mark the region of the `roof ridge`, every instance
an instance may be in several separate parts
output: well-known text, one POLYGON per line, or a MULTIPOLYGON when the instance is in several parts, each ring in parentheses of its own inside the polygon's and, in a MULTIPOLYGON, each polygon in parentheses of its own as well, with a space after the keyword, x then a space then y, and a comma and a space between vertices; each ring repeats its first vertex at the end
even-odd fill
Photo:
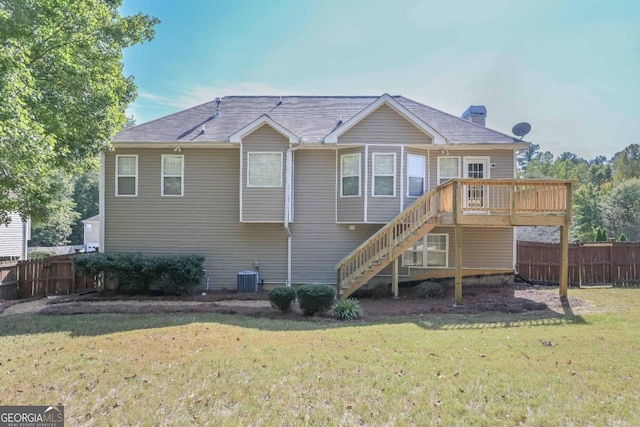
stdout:
POLYGON ((381 95, 229 95, 222 97, 222 99, 227 98, 286 98, 305 98, 309 99, 314 98, 337 98, 342 99, 365 98, 379 98, 381 95))

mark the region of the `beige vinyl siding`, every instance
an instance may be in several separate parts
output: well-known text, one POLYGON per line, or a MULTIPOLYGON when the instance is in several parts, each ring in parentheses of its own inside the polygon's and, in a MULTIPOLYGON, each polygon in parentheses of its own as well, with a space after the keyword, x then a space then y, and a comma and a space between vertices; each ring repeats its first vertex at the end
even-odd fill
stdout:
POLYGON ((242 221, 249 222, 284 222, 285 183, 286 151, 290 145, 287 139, 268 125, 264 125, 243 139, 242 144, 243 151, 242 192, 242 221), (248 160, 247 153, 253 152, 267 152, 282 153, 281 187, 247 187, 248 160))
POLYGON ((260 262, 260 277, 268 282, 285 282, 287 266, 287 235, 281 224, 239 223, 239 147, 224 149, 190 149, 183 146, 182 153, 185 157, 184 197, 170 198, 160 196, 160 163, 162 154, 172 154, 172 148, 160 149, 119 149, 105 154, 105 245, 105 252, 139 252, 147 254, 199 254, 205 256, 205 266, 212 288, 236 288, 237 271, 253 270, 255 261, 260 262), (115 154, 139 154, 139 184, 137 197, 114 197, 115 154))
MULTIPOLYGON (((461 157, 460 166, 461 177, 465 175, 463 170, 465 157, 489 157, 489 173, 491 179, 513 179, 514 175, 514 153, 513 149, 477 150, 460 150, 449 149, 449 156, 457 156, 461 157), (495 163, 495 168, 491 168, 491 163, 495 163)), ((441 156, 446 156, 439 150, 432 150, 430 156, 428 168, 428 173, 429 189, 437 186, 438 163, 437 159, 441 156)))
POLYGON ((424 133, 412 123, 387 105, 382 105, 338 138, 338 144, 409 144, 421 145, 433 143, 431 138, 424 133))
POLYGON ((292 236, 292 280, 294 284, 317 282, 324 283, 336 283, 335 265, 379 229, 379 225, 354 224, 355 230, 349 230, 348 224, 336 224, 333 207, 335 196, 335 150, 300 150, 293 153, 296 171, 294 180, 295 194, 295 223, 291 224, 292 236))
POLYGON ((477 268, 496 269, 501 268, 508 269, 512 269, 516 263, 513 259, 513 232, 514 228, 475 228, 463 228, 463 268, 477 268))
MULTIPOLYGON (((357 222, 364 222, 365 179, 365 169, 364 165, 365 159, 365 152, 364 148, 355 148, 351 149, 343 149, 337 150, 337 158, 335 151, 331 151, 334 157, 332 165, 326 164, 327 171, 331 173, 335 172, 335 177, 332 186, 327 181, 326 185, 330 185, 336 199, 335 205, 337 209, 335 220, 340 223, 357 222), (360 196, 341 197, 341 163, 340 156, 347 154, 355 154, 360 153, 360 196)), ((296 178, 301 175, 309 173, 304 169, 300 165, 296 165, 296 178)), ((299 190, 294 184, 295 192, 297 198, 299 194, 299 190)))
POLYGON ((393 147, 369 146, 368 153, 368 184, 367 193, 368 197, 367 210, 367 222, 376 223, 386 223, 392 219, 400 213, 400 181, 402 177, 401 172, 401 147, 393 147), (374 196, 374 154, 395 154, 395 187, 394 196, 374 196))
POLYGON ((10 214, 11 221, 8 225, 0 224, 0 257, 22 257, 23 233, 23 222, 18 214, 10 214))

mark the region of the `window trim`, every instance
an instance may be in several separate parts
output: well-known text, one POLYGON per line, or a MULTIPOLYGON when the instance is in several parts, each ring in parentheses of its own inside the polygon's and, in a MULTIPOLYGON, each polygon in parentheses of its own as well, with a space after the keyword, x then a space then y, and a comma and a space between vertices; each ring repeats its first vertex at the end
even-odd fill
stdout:
POLYGON ((184 167, 185 163, 184 159, 184 155, 170 154, 162 154, 161 157, 161 197, 182 197, 184 194, 184 167), (164 159, 167 157, 177 157, 181 158, 181 168, 180 175, 169 175, 165 174, 165 164, 164 159), (165 177, 175 178, 177 177, 181 178, 180 194, 165 194, 165 177))
POLYGON ((396 197, 396 178, 397 172, 396 153, 376 152, 372 154, 372 169, 371 174, 372 178, 371 189, 371 197, 396 197), (376 162, 376 156, 392 156, 393 160, 393 172, 390 174, 376 174, 375 168, 376 162), (375 194, 376 186, 375 184, 377 176, 382 177, 393 177, 393 193, 389 195, 385 194, 381 195, 375 194))
POLYGON ((348 198, 353 197, 361 197, 361 180, 362 168, 361 153, 349 153, 347 154, 340 154, 340 197, 348 198), (357 156, 358 170, 358 175, 344 175, 344 158, 348 157, 350 156, 357 156), (357 194, 351 195, 344 195, 344 191, 343 178, 351 178, 356 176, 358 179, 358 190, 357 194))
POLYGON ((252 152, 247 152, 247 157, 246 188, 283 188, 283 152, 265 151, 254 151, 252 152), (275 185, 258 185, 250 183, 251 179, 251 164, 250 159, 252 155, 263 155, 265 154, 274 155, 278 155, 279 159, 279 184, 275 185))
POLYGON ((426 156, 422 155, 407 153, 407 164, 406 168, 407 172, 407 191, 406 198, 416 198, 420 197, 425 194, 426 190, 427 171, 426 160, 426 156), (414 178, 418 176, 410 175, 410 171, 409 164, 410 166, 409 157, 414 157, 421 158, 423 167, 422 174, 421 178, 423 179, 422 194, 418 196, 410 195, 410 178, 414 178))
POLYGON ((419 266, 413 265, 407 265, 405 262, 405 255, 409 252, 419 252, 409 249, 404 252, 402 256, 402 263, 403 267, 414 268, 427 269, 445 269, 449 268, 449 258, 450 252, 449 237, 449 233, 427 233, 422 239, 423 245, 422 256, 423 264, 419 266), (430 252, 445 252, 445 266, 435 266, 423 265, 427 262, 428 252, 428 248, 426 240, 427 236, 445 236, 445 251, 440 250, 434 251, 433 250, 430 252))
POLYGON ((462 177, 462 166, 461 162, 462 158, 461 156, 438 156, 437 159, 437 185, 443 184, 444 182, 441 183, 441 178, 445 178, 449 180, 462 177), (454 177, 442 177, 441 172, 441 159, 457 159, 458 165, 458 176, 454 177))
POLYGON ((137 197, 138 195, 139 170, 138 165, 138 155, 115 155, 115 197, 137 197), (120 175, 118 171, 119 159, 124 157, 131 157, 135 158, 135 175, 120 175), (119 194, 119 177, 133 177, 135 180, 135 190, 134 194, 119 194))

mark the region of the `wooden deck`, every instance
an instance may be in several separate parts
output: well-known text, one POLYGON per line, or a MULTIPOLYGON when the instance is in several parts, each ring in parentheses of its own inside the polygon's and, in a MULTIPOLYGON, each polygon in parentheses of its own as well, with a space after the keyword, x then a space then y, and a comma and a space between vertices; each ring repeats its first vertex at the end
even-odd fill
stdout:
POLYGON ((422 196, 335 266, 340 297, 345 298, 364 285, 384 268, 392 263, 392 291, 397 295, 398 274, 398 257, 439 224, 455 226, 455 237, 456 261, 455 266, 456 304, 462 304, 462 264, 464 244, 462 240, 462 227, 495 227, 537 225, 550 225, 561 226, 561 254, 560 296, 566 296, 568 271, 568 227, 571 221, 572 180, 501 180, 455 179, 433 189, 422 196))

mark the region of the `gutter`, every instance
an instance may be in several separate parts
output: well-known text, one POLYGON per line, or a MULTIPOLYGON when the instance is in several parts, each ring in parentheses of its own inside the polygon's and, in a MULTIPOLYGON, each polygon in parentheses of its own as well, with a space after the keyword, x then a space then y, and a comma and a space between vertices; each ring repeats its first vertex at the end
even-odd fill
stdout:
POLYGON ((292 277, 292 233, 289 225, 291 217, 293 198, 293 152, 301 148, 301 144, 295 147, 290 143, 286 153, 286 162, 285 167, 286 171, 285 188, 284 222, 283 225, 287 233, 287 273, 286 286, 290 287, 292 284, 291 275, 292 277))

